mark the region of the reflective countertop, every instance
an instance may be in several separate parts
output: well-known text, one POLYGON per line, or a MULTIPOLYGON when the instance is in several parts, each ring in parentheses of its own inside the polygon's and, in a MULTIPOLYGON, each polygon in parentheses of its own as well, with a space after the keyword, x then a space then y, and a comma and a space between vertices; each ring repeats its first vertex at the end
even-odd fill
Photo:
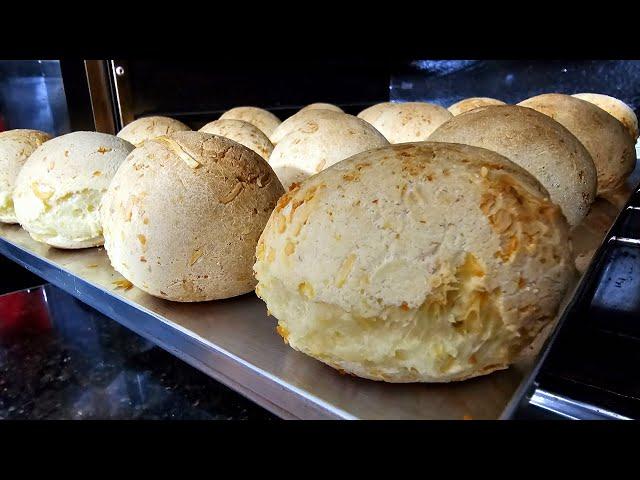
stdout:
POLYGON ((265 410, 71 296, 51 284, 45 285, 0 296, 0 419, 173 419, 196 420, 219 419, 249 419, 268 420, 276 418, 265 410))

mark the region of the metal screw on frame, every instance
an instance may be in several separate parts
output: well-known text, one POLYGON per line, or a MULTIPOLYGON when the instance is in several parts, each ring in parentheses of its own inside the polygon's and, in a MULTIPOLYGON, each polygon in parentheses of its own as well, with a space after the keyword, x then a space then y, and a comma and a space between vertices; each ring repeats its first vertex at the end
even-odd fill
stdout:
POLYGON ((118 66, 115 68, 115 72, 117 76, 123 76, 125 72, 123 67, 122 66, 118 66))

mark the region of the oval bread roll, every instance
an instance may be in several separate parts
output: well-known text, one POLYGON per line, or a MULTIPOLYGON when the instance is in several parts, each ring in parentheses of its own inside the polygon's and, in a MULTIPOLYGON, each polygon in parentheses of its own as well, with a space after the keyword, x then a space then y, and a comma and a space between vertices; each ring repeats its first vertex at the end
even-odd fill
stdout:
POLYGON ((48 134, 41 131, 25 129, 17 129, 0 132, 0 222, 7 223, 17 223, 17 219, 14 211, 13 196, 16 178, 25 161, 35 150, 35 149, 52 137, 48 134))
POLYGON ((369 122, 392 144, 427 140, 430 134, 442 124, 454 116, 448 110, 440 106, 423 102, 408 102, 404 103, 389 103, 379 109, 377 118, 373 119, 375 115, 375 109, 371 116, 372 120, 369 122))
POLYGON ((250 123, 239 120, 224 119, 213 121, 208 123, 198 131, 211 134, 219 135, 239 143, 259 154, 263 159, 268 159, 273 150, 273 145, 262 131, 250 123))
POLYGON ((373 125, 373 124, 377 119, 385 110, 389 108, 388 106, 394 104, 391 102, 383 102, 371 106, 365 109, 358 113, 357 117, 362 119, 373 125))
POLYGON ((506 105, 503 101, 487 97, 471 97, 459 101, 455 103, 448 107, 448 110, 455 116, 482 106, 499 105, 506 105))
POLYGON ((188 302, 227 298, 251 291, 255 284, 252 272, 256 243, 278 199, 284 192, 280 183, 266 161, 253 151, 226 138, 199 132, 178 132, 167 137, 161 137, 147 142, 132 153, 115 176, 101 206, 106 251, 114 268, 135 286, 152 295, 175 301, 188 302))
POLYGON ((333 111, 340 112, 344 113, 344 111, 339 107, 333 104, 318 102, 320 103, 314 103, 306 106, 301 109, 300 110, 300 111, 304 111, 314 109, 330 110, 333 111))
POLYGON ((635 148, 634 143, 627 131, 621 123, 600 108, 586 101, 568 95, 558 94, 543 94, 528 99, 518 104, 536 110, 549 116, 563 125, 584 145, 591 155, 597 171, 598 181, 597 193, 600 195, 619 189, 635 166, 635 148))
POLYGON ((309 112, 322 112, 334 115, 316 117, 301 124, 298 128, 281 139, 275 147, 269 161, 286 190, 293 184, 299 182, 333 164, 351 156, 366 150, 388 145, 387 140, 371 125, 355 116, 323 110, 309 110, 309 112))
POLYGON ((330 110, 320 109, 309 109, 307 110, 302 110, 291 116, 279 125, 270 136, 270 140, 274 146, 282 140, 288 134, 302 127, 309 121, 314 121, 320 119, 337 119, 346 114, 330 110))
POLYGON ((191 128, 179 121, 172 118, 160 116, 151 116, 139 118, 128 124, 124 128, 118 132, 117 136, 127 141, 136 146, 140 146, 147 140, 155 138, 159 136, 166 135, 179 131, 190 131, 191 128))
POLYGON ((281 122, 277 116, 266 110, 257 107, 247 106, 233 108, 227 111, 220 116, 220 119, 226 119, 241 120, 250 123, 258 128, 269 138, 273 132, 281 122))
POLYGON ((592 93, 579 93, 572 96, 589 102, 601 108, 621 122, 629 132, 634 142, 638 139, 639 135, 638 120, 636 115, 633 109, 625 103, 618 99, 607 95, 592 93))
POLYGON ((430 142, 388 146, 355 155, 306 180, 280 199, 259 241, 256 252, 256 292, 278 320, 278 332, 290 346, 333 367, 365 378, 395 382, 446 382, 478 376, 507 367, 553 318, 575 271, 568 239, 568 226, 559 208, 549 201, 547 192, 528 172, 496 153, 471 146, 430 142))
POLYGON ((548 190, 552 201, 559 205, 571 226, 575 226, 583 220, 595 198, 597 185, 597 173, 591 156, 577 138, 561 125, 543 114, 528 108, 504 105, 483 107, 478 108, 456 117, 442 125, 430 136, 429 140, 470 145, 495 151, 521 166, 535 177, 548 190))
POLYGON ((76 249, 102 245, 103 241, 102 228, 98 211, 102 197, 119 166, 134 148, 132 144, 118 137, 102 133, 79 131, 60 136, 44 143, 27 159, 16 180, 14 195, 15 212, 19 223, 36 240, 60 248, 76 249))

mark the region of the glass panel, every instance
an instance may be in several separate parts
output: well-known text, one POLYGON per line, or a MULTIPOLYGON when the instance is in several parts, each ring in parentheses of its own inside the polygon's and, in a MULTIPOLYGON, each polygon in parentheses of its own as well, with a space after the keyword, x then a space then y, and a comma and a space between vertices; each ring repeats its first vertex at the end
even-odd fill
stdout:
POLYGON ((16 60, 12 61, 0 60, 0 131, 21 128, 35 129, 44 131, 57 136, 70 131, 68 114, 59 61, 55 60, 16 60))

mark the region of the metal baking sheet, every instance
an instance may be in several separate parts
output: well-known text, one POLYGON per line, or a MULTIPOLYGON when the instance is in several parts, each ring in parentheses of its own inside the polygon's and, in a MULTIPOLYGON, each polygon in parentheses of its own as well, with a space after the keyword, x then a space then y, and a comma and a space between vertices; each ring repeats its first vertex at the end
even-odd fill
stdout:
POLYGON ((319 362, 289 348, 275 332, 276 320, 266 315, 266 307, 253 293, 232 299, 192 304, 175 303, 153 297, 134 287, 126 291, 116 286, 123 277, 113 270, 103 248, 76 250, 61 250, 36 242, 18 225, 0 225, 0 253, 8 257, 117 321, 283 418, 319 419, 495 419, 499 417, 523 378, 532 368, 531 361, 525 361, 506 370, 463 382, 450 384, 387 384, 343 375, 319 362))

